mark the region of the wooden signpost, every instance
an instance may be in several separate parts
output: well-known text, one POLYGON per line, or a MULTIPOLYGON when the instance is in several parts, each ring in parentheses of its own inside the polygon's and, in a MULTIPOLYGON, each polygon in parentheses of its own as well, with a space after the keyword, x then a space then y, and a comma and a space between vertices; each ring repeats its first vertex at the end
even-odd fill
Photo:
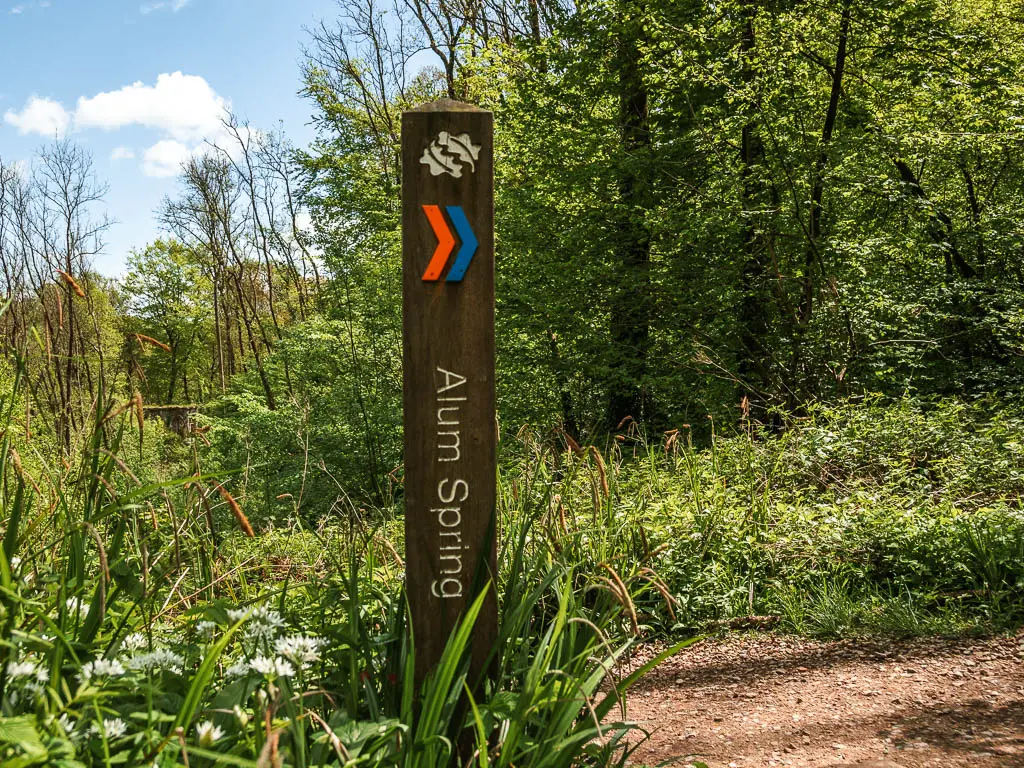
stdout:
MULTIPOLYGON (((494 366, 493 113, 465 104, 447 100, 429 103, 402 114, 404 424, 406 582, 415 638, 417 678, 421 681, 436 664, 458 619, 496 572, 496 439, 494 366)), ((497 603, 492 583, 472 636, 471 680, 480 680, 497 639, 497 603)))

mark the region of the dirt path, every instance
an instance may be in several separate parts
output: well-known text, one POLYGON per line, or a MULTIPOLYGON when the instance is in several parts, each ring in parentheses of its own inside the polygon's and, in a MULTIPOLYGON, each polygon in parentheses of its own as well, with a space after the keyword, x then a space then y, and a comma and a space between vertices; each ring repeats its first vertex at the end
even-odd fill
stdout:
POLYGON ((828 643, 766 635, 707 640, 662 663, 630 696, 629 716, 653 732, 651 738, 634 755, 635 764, 652 765, 682 757, 675 765, 688 766, 699 760, 712 768, 754 768, 764 766, 859 766, 863 768, 902 768, 968 766, 975 768, 1024 766, 1024 631, 1015 637, 980 640, 927 639, 904 642, 845 641, 828 643))

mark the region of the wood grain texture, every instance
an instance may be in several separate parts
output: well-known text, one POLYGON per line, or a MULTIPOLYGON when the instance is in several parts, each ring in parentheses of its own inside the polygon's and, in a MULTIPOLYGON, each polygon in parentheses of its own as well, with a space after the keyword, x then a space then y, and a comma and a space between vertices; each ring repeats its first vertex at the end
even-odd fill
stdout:
MULTIPOLYGON (((427 104, 402 114, 403 190, 403 320, 406 583, 416 642, 416 673, 420 682, 436 663, 460 615, 496 571, 496 439, 494 363, 494 274, 492 113, 464 104, 446 101, 427 104), (461 206, 480 244, 461 282, 431 281, 422 279, 439 241, 424 210, 423 206, 461 206), (481 150, 474 169, 462 163, 460 179, 445 173, 434 175, 421 161, 422 153, 443 131, 455 137, 466 133, 481 150), (438 597, 438 584, 442 593, 459 596, 438 597)), ((493 584, 474 631, 471 679, 478 681, 489 667, 497 636, 497 604, 493 584)), ((444 269, 449 270, 462 243, 458 241, 444 269)), ((455 233, 450 217, 446 224, 455 233)))

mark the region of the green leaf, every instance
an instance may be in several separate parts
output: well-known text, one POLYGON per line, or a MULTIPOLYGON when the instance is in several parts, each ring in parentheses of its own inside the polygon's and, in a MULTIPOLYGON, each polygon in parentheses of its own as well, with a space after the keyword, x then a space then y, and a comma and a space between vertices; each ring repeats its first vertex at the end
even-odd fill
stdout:
POLYGON ((0 743, 8 744, 25 752, 27 756, 33 759, 47 758, 48 753, 36 728, 34 718, 27 716, 0 718, 0 743))

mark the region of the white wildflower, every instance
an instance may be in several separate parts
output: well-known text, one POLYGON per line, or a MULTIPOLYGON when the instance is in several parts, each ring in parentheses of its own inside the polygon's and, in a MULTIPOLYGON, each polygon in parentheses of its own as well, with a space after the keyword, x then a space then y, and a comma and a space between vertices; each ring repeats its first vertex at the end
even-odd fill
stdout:
POLYGON ((183 657, 166 649, 157 649, 151 652, 134 655, 128 662, 128 667, 133 670, 149 673, 162 670, 167 670, 177 674, 181 674, 184 661, 183 657))
POLYGON ((258 607, 253 614, 253 620, 261 622, 277 628, 284 627, 284 622, 278 611, 262 607, 258 607))
POLYGON ((212 639, 215 630, 217 626, 215 622, 209 621, 201 621, 196 624, 197 634, 203 639, 208 640, 212 639))
POLYGON ((250 624, 245 636, 249 640, 258 643, 261 641, 272 642, 277 634, 271 626, 256 622, 250 624))
POLYGON ((32 584, 35 576, 34 572, 30 570, 24 573, 20 573, 22 565, 22 559, 16 556, 10 560, 10 569, 12 573, 17 576, 20 580, 26 584, 32 584))
POLYGON ((125 650, 130 651, 136 651, 146 647, 148 643, 145 635, 141 633, 131 633, 125 637, 122 645, 125 650))
POLYGON ((272 642, 286 623, 277 611, 262 607, 255 610, 248 626, 246 634, 249 639, 256 641, 263 641, 272 642))
POLYGON ((250 669, 248 663, 244 661, 239 661, 226 668, 224 674, 228 679, 243 677, 249 673, 250 669))
POLYGON ((64 733, 74 745, 81 742, 84 736, 82 732, 76 729, 76 723, 71 719, 67 713, 62 713, 59 717, 57 721, 64 733))
POLYGON ((82 683, 87 683, 95 678, 106 677, 116 677, 125 674, 125 667, 118 660, 97 659, 97 660, 89 662, 82 666, 79 672, 79 678, 82 683))
POLYGON ((94 722, 90 728, 90 733, 94 735, 105 735, 107 739, 115 739, 124 735, 127 731, 127 725, 121 718, 104 718, 102 728, 94 722))
POLYGON ((252 670, 257 673, 269 677, 290 677, 294 675, 295 671, 293 666, 286 660, 279 657, 269 658, 265 656, 257 656, 251 660, 249 665, 252 670))
POLYGON ((13 679, 24 677, 31 677, 37 675, 37 667, 32 661, 24 661, 23 662, 11 663, 7 664, 7 676, 13 679))
POLYGON ((196 732, 199 746, 207 749, 213 746, 223 735, 223 731, 219 726, 215 726, 211 721, 206 721, 196 726, 196 732))
POLYGON ((320 649, 324 644, 324 640, 316 637, 300 635, 279 638, 275 643, 275 649, 278 654, 303 668, 320 660, 320 649))
MULTIPOLYGON (((28 679, 22 684, 25 692, 33 697, 41 697, 44 692, 44 684, 49 681, 49 672, 41 665, 31 661, 10 662, 6 668, 8 677, 14 680, 28 679)), ((17 692, 11 691, 10 695, 12 705, 16 704, 17 698, 17 692)))
POLYGON ((89 612, 89 605, 79 598, 68 598, 66 601, 66 607, 69 613, 73 615, 77 614, 80 620, 84 620, 87 616, 89 612))
POLYGON ((233 625, 246 618, 249 612, 247 609, 228 609, 227 613, 229 620, 233 625))

